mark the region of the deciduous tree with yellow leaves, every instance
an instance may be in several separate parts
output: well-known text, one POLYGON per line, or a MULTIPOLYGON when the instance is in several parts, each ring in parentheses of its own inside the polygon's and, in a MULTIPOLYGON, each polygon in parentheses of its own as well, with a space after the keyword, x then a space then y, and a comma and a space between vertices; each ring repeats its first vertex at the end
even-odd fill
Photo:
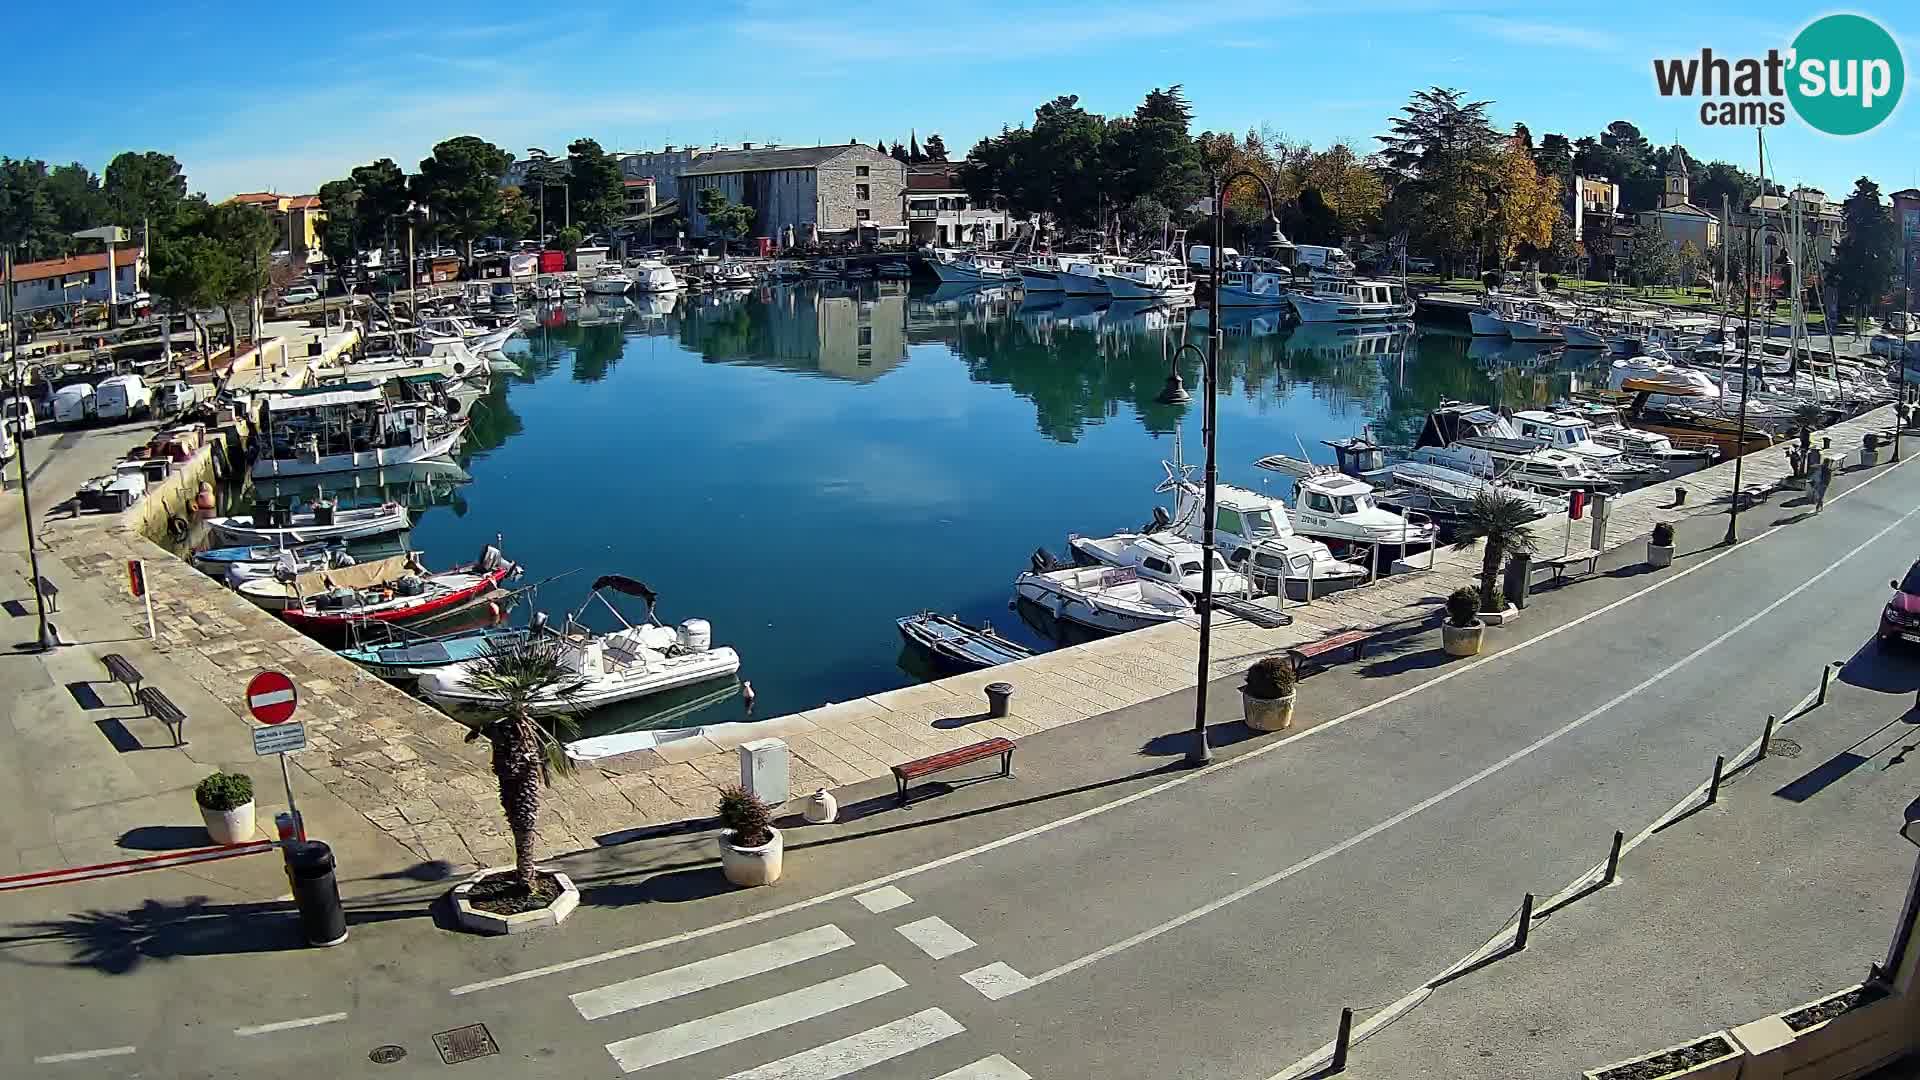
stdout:
POLYGON ((1498 205, 1493 209, 1492 222, 1496 242, 1500 247, 1500 265, 1504 266, 1523 246, 1542 253, 1551 247, 1554 227, 1560 215, 1560 184, 1557 178, 1541 175, 1524 140, 1517 135, 1505 141, 1496 163, 1495 176, 1498 205))

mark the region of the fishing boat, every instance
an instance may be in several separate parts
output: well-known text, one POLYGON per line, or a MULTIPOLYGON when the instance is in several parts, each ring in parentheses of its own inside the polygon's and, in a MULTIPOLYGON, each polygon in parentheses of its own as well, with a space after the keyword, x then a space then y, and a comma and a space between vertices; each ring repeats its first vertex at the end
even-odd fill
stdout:
POLYGON ((1291 268, 1273 260, 1243 257, 1218 274, 1214 283, 1218 301, 1221 307, 1289 307, 1287 293, 1291 290, 1294 280, 1291 268))
POLYGON ((1195 622, 1198 616, 1190 602, 1175 587, 1141 579, 1133 569, 1107 566, 1077 567, 1062 564, 1044 549, 1034 552, 1031 569, 1015 578, 1015 597, 1039 607, 1059 620, 1104 633, 1122 633, 1168 622, 1195 622))
MULTIPOLYGON (((1143 579, 1172 586, 1191 598, 1203 592, 1205 563, 1201 545, 1168 532, 1150 534, 1126 532, 1100 538, 1069 535, 1068 542, 1075 562, 1082 566, 1103 565, 1134 569, 1143 579)), ((1212 589, 1216 594, 1246 593, 1249 583, 1244 576, 1232 570, 1216 550, 1213 555, 1212 589)))
POLYGON ((1194 293, 1194 285, 1185 266, 1169 257, 1144 261, 1123 261, 1108 267, 1103 279, 1109 292, 1117 301, 1138 300, 1170 302, 1191 299, 1194 293))
POLYGON ((1043 253, 1031 256, 1018 264, 1018 271, 1023 289, 1027 294, 1044 293, 1064 294, 1059 276, 1075 261, 1076 256, 1043 253))
POLYGON ((467 419, 451 420, 443 410, 425 401, 391 401, 380 386, 370 382, 269 395, 259 431, 255 435, 256 457, 251 471, 255 477, 304 476, 382 467, 444 456, 458 448, 467 431, 467 419))
MULTIPOLYGON (((703 619, 688 619, 676 627, 659 624, 654 612, 657 595, 646 584, 629 577, 608 574, 596 580, 588 598, 558 632, 562 662, 576 682, 564 695, 553 688, 530 699, 533 714, 588 711, 710 679, 731 676, 739 670, 740 659, 734 648, 712 646, 710 625, 703 619), (605 634, 593 634, 578 622, 588 606, 597 600, 623 625, 621 630, 605 634), (643 599, 648 612, 642 625, 634 626, 603 596, 603 590, 643 599)), ((418 676, 419 693, 436 704, 449 709, 497 707, 501 699, 473 683, 474 663, 468 661, 426 671, 418 676)))
POLYGON ((224 583, 236 590, 249 581, 278 576, 291 577, 302 573, 349 567, 357 564, 358 560, 347 551, 344 546, 326 545, 319 550, 296 556, 290 548, 271 559, 260 561, 239 561, 226 564, 221 576, 224 583))
POLYGON ((295 546, 322 541, 341 542, 382 536, 406 531, 411 525, 410 514, 404 506, 390 502, 375 506, 342 510, 328 502, 319 502, 303 513, 295 513, 258 503, 252 516, 233 515, 207 518, 208 524, 215 534, 231 543, 240 545, 295 546))
POLYGON ((378 678, 397 683, 411 683, 425 672, 479 659, 505 649, 517 648, 542 629, 542 622, 537 615, 533 627, 484 627, 429 637, 335 650, 337 655, 353 662, 378 678))
POLYGON ((271 564, 285 552, 299 559, 308 559, 337 550, 345 550, 340 543, 318 542, 283 548, 267 545, 249 545, 212 548, 190 554, 189 560, 198 569, 212 576, 221 577, 231 565, 260 563, 271 564))
POLYGON ((929 260, 928 264, 942 283, 961 284, 1009 284, 1021 281, 1021 274, 1006 257, 980 252, 966 252, 929 260))
POLYGON ((1412 318, 1415 305, 1400 283, 1345 277, 1315 277, 1307 290, 1288 291, 1286 298, 1302 323, 1390 321, 1412 318))
POLYGON ((974 628, 956 617, 923 612, 897 620, 897 627, 905 641, 925 654, 938 666, 949 671, 976 670, 1034 656, 1031 650, 998 634, 990 625, 974 628))
POLYGON ((1406 511, 1394 513, 1375 502, 1373 486, 1336 468, 1275 453, 1256 460, 1256 467, 1295 477, 1295 495, 1291 509, 1294 528, 1300 534, 1345 544, 1407 548, 1432 545, 1437 539, 1437 527, 1423 514, 1406 511))
POLYGON ((517 323, 491 329, 479 326, 465 316, 437 316, 423 319, 421 324, 424 329, 430 332, 459 338, 468 350, 479 355, 500 351, 509 339, 521 331, 517 323))
POLYGON ((1106 272, 1116 265, 1116 260, 1103 256, 1080 256, 1069 262, 1059 275, 1060 288, 1068 296, 1108 296, 1112 293, 1105 279, 1106 272))
POLYGON ((491 592, 519 568, 502 557, 499 548, 489 545, 476 562, 439 573, 426 573, 415 555, 398 556, 344 569, 314 571, 288 580, 258 579, 245 583, 238 591, 256 605, 273 612, 297 628, 310 632, 342 632, 365 623, 409 623, 439 615, 491 592))
MULTIPOLYGON (((1257 491, 1224 484, 1215 486, 1215 545, 1229 564, 1246 576, 1257 589, 1301 600, 1366 583, 1369 569, 1363 564, 1342 560, 1323 542, 1300 534, 1294 529, 1285 504, 1257 491)), ((1157 490, 1175 493, 1175 507, 1170 517, 1164 508, 1155 507, 1154 522, 1168 521, 1167 528, 1190 541, 1204 540, 1204 493, 1199 485, 1185 479, 1178 463, 1164 463, 1171 475, 1157 490)))

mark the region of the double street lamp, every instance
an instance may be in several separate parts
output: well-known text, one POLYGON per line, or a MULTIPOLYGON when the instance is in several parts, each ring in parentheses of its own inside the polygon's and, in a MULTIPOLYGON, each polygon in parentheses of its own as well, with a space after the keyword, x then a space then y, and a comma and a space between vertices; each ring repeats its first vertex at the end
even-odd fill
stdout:
POLYGON ((1193 736, 1185 757, 1190 766, 1204 766, 1213 760, 1206 729, 1213 593, 1217 483, 1217 379, 1223 340, 1220 296, 1223 267, 1225 196, 1235 182, 1246 177, 1260 184, 1268 209, 1269 247, 1283 239, 1273 191, 1265 179, 1244 168, 1224 177, 1210 176, 1213 233, 1209 264, 1213 280, 1209 305, 1208 347, 1205 353, 1189 341, 1172 354, 1171 369, 1164 389, 1156 400, 1167 405, 1185 405, 1192 400, 1179 375, 1179 360, 1190 349, 1203 360, 1203 424, 1204 462, 1202 565, 1202 587, 1198 603, 1200 624, 1193 736))
MULTIPOLYGON (((34 522, 30 499, 25 423, 15 427, 16 448, 22 509, 27 539, 30 570, 36 603, 38 628, 37 643, 41 651, 51 650, 59 644, 57 634, 48 622, 45 592, 41 589, 34 522)), ((26 400, 15 327, 14 296, 14 249, 9 244, 0 256, 5 265, 0 269, 0 337, 11 358, 12 384, 5 397, 24 404, 26 400)))

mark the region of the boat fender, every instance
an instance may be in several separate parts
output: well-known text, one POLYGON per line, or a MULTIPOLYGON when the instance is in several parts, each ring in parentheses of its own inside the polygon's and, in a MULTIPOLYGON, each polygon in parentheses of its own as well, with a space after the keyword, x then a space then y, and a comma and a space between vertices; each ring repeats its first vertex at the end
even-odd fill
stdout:
POLYGON ((497 624, 502 619, 502 612, 497 602, 489 600, 488 605, 492 621, 497 624))
POLYGON ((177 541, 183 540, 187 537, 189 529, 188 522, 183 518, 176 515, 168 519, 168 527, 169 535, 177 541))

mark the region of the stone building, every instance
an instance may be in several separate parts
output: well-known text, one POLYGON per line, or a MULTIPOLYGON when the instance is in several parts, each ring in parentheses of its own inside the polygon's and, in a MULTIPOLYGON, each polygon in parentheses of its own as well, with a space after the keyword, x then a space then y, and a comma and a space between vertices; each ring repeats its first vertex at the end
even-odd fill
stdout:
POLYGON ((1720 221, 1716 214, 1692 204, 1690 200, 1690 166, 1683 149, 1676 143, 1671 152, 1664 174, 1665 186, 1659 207, 1638 213, 1639 222, 1655 224, 1675 249, 1679 249, 1690 243, 1697 254, 1703 257, 1720 244, 1720 221))
POLYGON ((865 145, 856 144, 780 149, 751 148, 705 153, 678 174, 678 191, 691 237, 707 237, 708 225, 698 206, 700 192, 711 187, 722 191, 730 201, 754 207, 756 214, 750 236, 772 238, 776 246, 784 246, 789 229, 795 243, 805 245, 813 235, 826 240, 876 236, 887 243, 904 240, 905 230, 903 193, 906 187, 906 165, 865 145))
POLYGON ((915 245, 951 246, 1000 242, 1012 234, 1015 222, 1004 208, 976 207, 960 182, 956 166, 944 162, 909 166, 904 195, 910 242, 915 245))

